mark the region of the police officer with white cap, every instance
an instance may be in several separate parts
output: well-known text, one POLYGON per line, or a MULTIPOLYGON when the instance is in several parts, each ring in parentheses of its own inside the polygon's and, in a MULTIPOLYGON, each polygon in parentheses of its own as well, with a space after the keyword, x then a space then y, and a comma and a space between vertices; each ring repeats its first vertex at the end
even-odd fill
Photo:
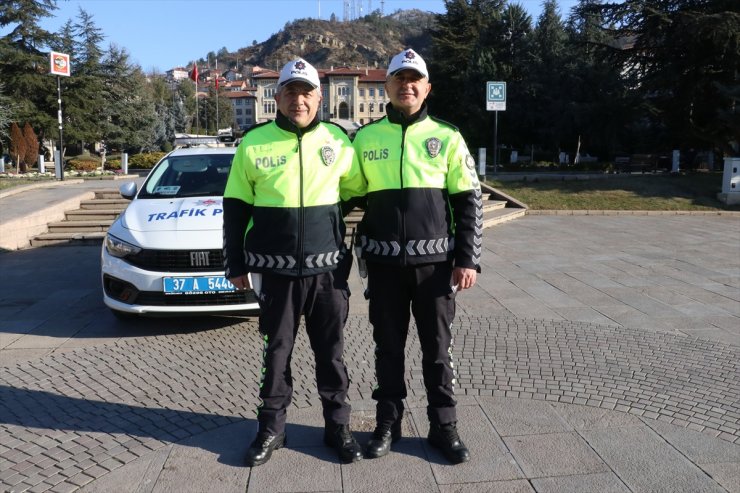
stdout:
POLYGON ((315 356, 316 380, 325 422, 324 442, 337 451, 341 462, 353 462, 362 458, 362 452, 349 427, 350 407, 346 400, 349 381, 343 358, 343 330, 347 318, 349 290, 346 282, 352 258, 344 243, 345 228, 341 203, 365 195, 366 185, 349 138, 339 125, 318 121, 317 112, 322 99, 318 71, 304 60, 299 58, 286 64, 279 75, 276 99, 278 111, 275 120, 253 127, 244 135, 236 152, 224 194, 224 252, 226 276, 238 289, 254 288, 260 304, 259 328, 265 345, 261 350, 263 361, 259 394, 262 402, 257 411, 258 433, 248 450, 245 462, 249 467, 267 463, 273 452, 286 444, 286 410, 292 398, 291 356, 300 320, 303 315, 308 337, 315 356))
POLYGON ((406 397, 404 353, 411 313, 415 319, 422 352, 423 377, 427 395, 427 413, 430 423, 428 441, 452 463, 468 462, 470 454, 457 432, 452 326, 456 294, 475 285, 480 260, 482 224, 480 187, 473 160, 461 135, 454 126, 428 115, 426 101, 431 89, 427 67, 421 56, 412 49, 407 49, 393 57, 387 71, 385 88, 390 100, 386 116, 361 128, 353 141, 368 185, 366 210, 357 233, 355 252, 367 263, 369 313, 375 344, 377 386, 371 395, 376 401, 376 428, 365 450, 366 456, 373 458, 387 455, 393 443, 401 438, 401 425, 406 397))

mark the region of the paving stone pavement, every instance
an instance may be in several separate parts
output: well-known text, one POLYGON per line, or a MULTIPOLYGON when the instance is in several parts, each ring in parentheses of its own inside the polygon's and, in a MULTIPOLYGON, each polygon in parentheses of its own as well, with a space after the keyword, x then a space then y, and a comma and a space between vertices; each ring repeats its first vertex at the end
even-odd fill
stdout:
MULTIPOLYGON (((474 456, 469 463, 451 467, 424 439, 428 430, 418 342, 412 329, 407 350, 408 413, 403 423, 404 437, 387 457, 342 466, 321 442, 322 423, 308 341, 301 330, 293 359, 294 405, 289 409, 288 446, 262 467, 248 469, 240 463, 254 432, 260 341, 255 319, 241 318, 205 326, 189 320, 143 322, 144 329, 158 324, 181 327, 132 337, 116 337, 86 345, 84 339, 115 323, 92 300, 98 293, 83 282, 73 288, 84 304, 80 333, 56 343, 50 320, 60 317, 63 301, 33 323, 45 331, 37 336, 32 328, 7 340, 0 353, 57 344, 55 348, 1 361, 0 368, 0 485, 3 491, 305 491, 700 492, 740 492, 740 256, 740 221, 724 218, 547 217, 534 215, 486 231, 483 273, 476 288, 460 294, 454 331, 461 434, 474 456)), ((353 276, 353 304, 347 325, 345 358, 350 372, 353 427, 362 443, 368 439, 374 423, 374 402, 369 398, 374 380, 371 332, 361 295, 362 281, 353 276)), ((33 311, 6 289, 0 290, 1 336, 15 333, 13 317, 33 311)), ((2 268, 25 266, 44 250, 0 254, 2 268)), ((64 248, 47 248, 46 256, 63 253, 64 248)), ((97 251, 88 247, 73 253, 82 256, 97 251)))

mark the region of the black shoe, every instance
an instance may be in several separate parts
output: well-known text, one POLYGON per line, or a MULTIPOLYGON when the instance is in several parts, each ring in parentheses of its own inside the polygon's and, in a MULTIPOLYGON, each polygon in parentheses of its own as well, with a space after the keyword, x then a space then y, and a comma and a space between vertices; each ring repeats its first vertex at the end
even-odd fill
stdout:
POLYGON ((257 466, 266 463, 270 458, 273 451, 282 447, 287 444, 287 439, 285 433, 276 435, 272 435, 266 432, 259 432, 247 452, 245 460, 245 464, 249 467, 257 466))
POLYGON ((349 425, 344 425, 326 424, 324 435, 324 440, 325 444, 335 449, 341 462, 346 463, 354 462, 362 459, 362 450, 352 434, 349 425))
POLYGON ((441 425, 436 425, 432 424, 429 431, 428 440, 431 445, 441 450, 446 459, 454 464, 466 462, 470 459, 470 455, 469 451, 459 437, 457 432, 455 423, 441 425))
POLYGON ((377 425, 370 440, 368 442, 366 446, 365 453, 368 458, 378 458, 387 455, 390 450, 391 444, 396 442, 401 439, 401 419, 399 419, 389 427, 386 425, 377 425))

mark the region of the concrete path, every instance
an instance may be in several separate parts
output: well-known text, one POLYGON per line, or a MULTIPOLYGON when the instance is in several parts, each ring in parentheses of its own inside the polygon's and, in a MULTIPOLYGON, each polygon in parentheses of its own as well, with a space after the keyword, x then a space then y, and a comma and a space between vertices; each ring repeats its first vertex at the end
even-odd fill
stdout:
MULTIPOLYGON (((458 295, 458 315, 454 326, 461 435, 474 456, 469 463, 451 467, 425 440, 427 425, 418 340, 412 334, 407 350, 408 413, 403 424, 404 437, 387 457, 342 466, 321 440, 323 422, 315 390, 313 362, 305 335, 301 330, 293 357, 294 405, 289 409, 288 448, 276 452, 269 463, 253 469, 242 467, 242 457, 255 432, 260 342, 255 319, 235 317, 155 318, 119 323, 101 304, 98 247, 52 247, 0 253, 0 491, 179 492, 339 491, 482 492, 740 492, 740 219, 722 216, 528 216, 485 231, 483 269, 477 287, 458 295)), ((353 294, 344 355, 350 372, 353 427, 364 444, 374 426, 373 346, 362 293, 363 281, 352 271, 353 294)))

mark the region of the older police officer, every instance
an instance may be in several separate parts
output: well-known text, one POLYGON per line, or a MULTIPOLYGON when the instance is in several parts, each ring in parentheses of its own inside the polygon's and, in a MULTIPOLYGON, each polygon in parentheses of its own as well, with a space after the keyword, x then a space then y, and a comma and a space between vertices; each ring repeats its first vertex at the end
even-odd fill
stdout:
POLYGON ((305 318, 306 330, 315 355, 317 384, 325 422, 324 442, 335 449, 343 463, 361 459, 362 453, 349 428, 350 406, 346 403, 348 376, 343 359, 343 329, 348 313, 348 275, 351 257, 344 244, 345 227, 341 211, 341 201, 364 195, 366 185, 349 139, 340 127, 317 120, 317 111, 322 100, 318 72, 302 58, 287 63, 280 73, 276 96, 278 112, 275 120, 253 127, 244 135, 236 153, 224 195, 224 245, 226 276, 238 289, 250 288, 249 273, 261 283, 255 286, 260 306, 259 328, 264 337, 263 367, 260 385, 261 404, 258 409, 259 430, 247 453, 246 464, 254 467, 268 461, 273 451, 286 444, 286 409, 292 398, 291 355, 301 315, 305 318))

